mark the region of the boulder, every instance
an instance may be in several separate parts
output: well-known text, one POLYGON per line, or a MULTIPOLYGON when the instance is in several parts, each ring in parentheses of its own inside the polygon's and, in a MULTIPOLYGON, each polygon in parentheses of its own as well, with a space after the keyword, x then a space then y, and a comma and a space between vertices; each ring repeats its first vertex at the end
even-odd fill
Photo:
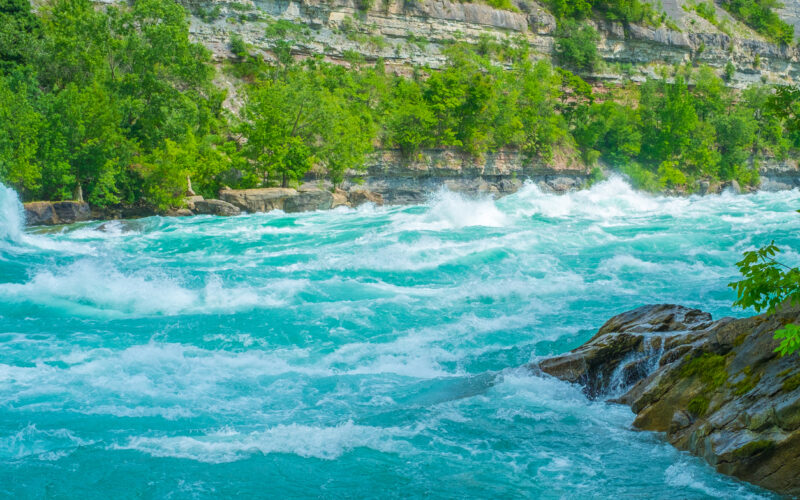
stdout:
POLYGON ((349 206, 347 192, 341 189, 337 188, 333 193, 333 197, 332 208, 335 208, 339 206, 349 206))
POLYGON ((200 214, 224 216, 233 216, 238 215, 242 212, 239 208, 225 201, 213 199, 209 199, 207 200, 199 200, 194 203, 195 209, 195 213, 200 214))
POLYGON ((88 204, 84 202, 72 201, 62 201, 58 202, 32 202, 24 204, 27 225, 43 225, 68 224, 91 219, 91 210, 88 204))
POLYGON ((384 203, 382 195, 374 192, 362 189, 351 189, 349 192, 349 200, 351 205, 355 207, 367 203, 371 203, 380 206, 384 203))
POLYGON ((235 206, 244 211, 253 213, 260 212, 267 212, 273 210, 283 210, 284 206, 285 200, 296 195, 298 191, 288 188, 259 188, 257 189, 248 189, 242 190, 224 189, 220 191, 219 195, 222 200, 235 206))
POLYGON ((195 215, 192 211, 187 208, 179 208, 177 209, 168 210, 165 215, 172 217, 183 217, 195 215))
POLYGON ((327 210, 332 208, 334 198, 332 192, 317 188, 304 188, 291 197, 285 198, 283 208, 286 213, 293 213, 320 210, 327 210))
POLYGON ((195 203, 198 201, 203 201, 205 197, 198 195, 193 195, 191 196, 187 196, 184 200, 187 209, 192 210, 195 208, 195 203))
POLYGON ((29 225, 53 225, 58 223, 56 215, 51 202, 32 202, 23 204, 26 218, 26 223, 29 225))
POLYGON ((796 355, 780 357, 773 351, 778 342, 772 337, 775 331, 788 323, 800 323, 800 308, 787 306, 773 315, 740 319, 726 318, 715 321, 705 312, 676 305, 655 305, 642 307, 613 317, 584 345, 566 354, 543 360, 530 366, 535 373, 546 373, 570 382, 581 384, 589 397, 602 398, 629 405, 636 414, 634 426, 640 429, 665 433, 666 439, 676 447, 702 457, 719 471, 790 496, 800 495, 800 398, 800 365, 796 355))

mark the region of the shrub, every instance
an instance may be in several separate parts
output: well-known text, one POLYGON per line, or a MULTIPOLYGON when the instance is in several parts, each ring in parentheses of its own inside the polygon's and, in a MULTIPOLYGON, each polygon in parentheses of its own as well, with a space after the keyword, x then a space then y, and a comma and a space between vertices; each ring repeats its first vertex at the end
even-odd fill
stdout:
POLYGON ((600 38, 598 33, 592 26, 572 20, 565 20, 559 23, 555 34, 557 57, 562 64, 586 71, 593 71, 599 59, 596 46, 600 38))

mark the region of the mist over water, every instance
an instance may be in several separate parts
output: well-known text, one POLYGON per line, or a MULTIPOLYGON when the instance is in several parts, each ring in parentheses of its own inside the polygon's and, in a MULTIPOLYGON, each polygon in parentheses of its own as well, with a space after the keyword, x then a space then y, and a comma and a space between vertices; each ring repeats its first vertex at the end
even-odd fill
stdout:
POLYGON ((19 202, 12 190, 0 186, 0 497, 210 497, 234 495, 296 497, 478 497, 769 498, 771 494, 716 473, 710 466, 663 443, 657 435, 633 431, 630 408, 585 400, 579 389, 554 379, 531 376, 522 366, 537 358, 567 351, 585 342, 610 316, 646 303, 678 303, 707 310, 716 317, 748 314, 730 309, 734 294, 725 285, 737 277, 735 265, 744 250, 775 240, 786 251, 780 258, 797 265, 800 192, 677 198, 655 197, 636 192, 618 178, 563 196, 541 193, 533 184, 502 200, 471 199, 443 190, 423 206, 354 208, 293 215, 276 212, 235 217, 151 218, 24 230, 19 202))

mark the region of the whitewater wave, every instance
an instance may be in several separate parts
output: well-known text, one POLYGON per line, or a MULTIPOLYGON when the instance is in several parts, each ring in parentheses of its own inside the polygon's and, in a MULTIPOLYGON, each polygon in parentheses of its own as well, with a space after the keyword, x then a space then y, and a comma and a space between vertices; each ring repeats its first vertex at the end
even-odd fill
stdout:
POLYGON ((274 426, 261 431, 242 432, 228 427, 199 436, 131 437, 127 443, 112 445, 110 449, 135 450, 158 457, 169 457, 189 459, 202 462, 217 463, 233 462, 258 454, 283 453, 328 460, 333 460, 356 448, 368 448, 385 453, 409 453, 413 451, 412 445, 402 438, 410 438, 417 434, 418 430, 398 428, 387 428, 359 425, 349 421, 339 425, 327 427, 292 424, 274 426))
POLYGON ((43 269, 34 274, 30 280, 24 283, 0 283, 0 298, 11 303, 29 303, 66 310, 73 314, 110 317, 133 316, 226 313, 261 307, 265 308, 282 306, 305 286, 305 280, 273 280, 261 288, 240 285, 226 288, 219 279, 211 276, 202 288, 189 288, 176 279, 152 269, 123 273, 111 264, 99 262, 93 259, 79 261, 55 270, 43 269))
POLYGON ((16 254, 34 252, 40 250, 55 251, 76 254, 95 254, 96 250, 93 246, 55 240, 46 236, 32 235, 25 232, 25 212, 17 194, 13 189, 0 184, 0 258, 4 252, 16 254))
POLYGON ((77 436, 70 430, 61 428, 57 429, 38 429, 35 424, 29 424, 16 432, 7 436, 0 436, 0 458, 18 460, 30 456, 35 456, 42 461, 54 461, 66 456, 79 447, 92 445, 94 441, 83 439, 77 436))
POLYGON ((493 199, 489 197, 470 198, 462 194, 453 192, 443 188, 434 195, 430 201, 426 204, 427 210, 421 214, 402 212, 394 216, 394 228, 398 231, 440 231, 480 226, 487 227, 503 227, 509 223, 508 217, 498 207, 493 199))

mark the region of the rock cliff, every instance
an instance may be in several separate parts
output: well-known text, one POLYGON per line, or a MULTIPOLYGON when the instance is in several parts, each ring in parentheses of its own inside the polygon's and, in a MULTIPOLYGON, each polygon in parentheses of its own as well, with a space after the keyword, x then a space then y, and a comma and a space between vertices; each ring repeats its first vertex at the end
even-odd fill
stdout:
MULTIPOLYGON (((368 60, 383 59, 398 71, 406 71, 413 65, 439 66, 445 61, 441 50, 454 39, 475 42, 486 36, 499 40, 520 39, 529 43, 535 58, 550 58, 554 56, 556 20, 541 4, 528 0, 514 0, 515 11, 496 9, 480 3, 464 3, 447 0, 384 0, 377 2, 354 0, 214 0, 208 1, 184 0, 193 16, 190 29, 193 37, 211 49, 220 61, 232 57, 229 46, 230 36, 237 33, 256 50, 270 57, 277 40, 293 38, 295 57, 321 53, 330 60, 345 61, 350 53, 359 54, 368 60), (278 36, 268 27, 277 20, 289 20, 307 29, 278 36)), ((642 80, 674 65, 690 62, 707 64, 721 71, 730 60, 736 70, 731 79, 733 85, 744 86, 754 82, 797 83, 800 76, 800 64, 796 47, 773 45, 715 5, 717 23, 712 23, 697 14, 687 0, 661 0, 666 21, 659 28, 602 21, 591 21, 600 32, 599 52, 605 63, 587 77, 602 81, 642 80)), ((798 1, 790 1, 780 12, 790 22, 797 22, 798 1)))
POLYGON ((709 313, 674 305, 653 305, 639 308, 613 317, 584 345, 566 354, 535 363, 530 369, 582 385, 587 396, 629 405, 636 414, 634 426, 640 429, 665 433, 666 439, 675 446, 704 458, 719 471, 787 495, 800 496, 800 360, 797 355, 778 357, 773 333, 787 323, 800 321, 800 308, 790 306, 771 316, 762 315, 743 319, 724 318, 713 322, 709 313))

